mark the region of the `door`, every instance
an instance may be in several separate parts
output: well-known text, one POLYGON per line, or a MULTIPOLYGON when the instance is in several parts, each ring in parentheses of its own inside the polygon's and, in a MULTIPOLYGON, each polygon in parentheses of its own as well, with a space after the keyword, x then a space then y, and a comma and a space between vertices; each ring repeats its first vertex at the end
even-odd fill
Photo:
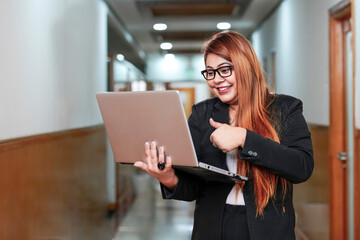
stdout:
POLYGON ((330 123, 329 138, 330 204, 330 239, 354 239, 354 224, 355 220, 354 209, 355 205, 354 200, 355 191, 354 162, 354 105, 353 91, 354 87, 353 54, 353 40, 352 27, 351 2, 345 1, 338 4, 330 10, 329 18, 330 44, 330 123))

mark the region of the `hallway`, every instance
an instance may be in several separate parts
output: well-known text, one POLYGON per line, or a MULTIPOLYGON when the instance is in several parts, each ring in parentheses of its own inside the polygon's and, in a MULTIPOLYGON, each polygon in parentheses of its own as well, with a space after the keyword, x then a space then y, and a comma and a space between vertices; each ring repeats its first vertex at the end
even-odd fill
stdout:
POLYGON ((189 203, 181 201, 168 200, 166 201, 162 199, 158 183, 149 178, 148 182, 150 186, 145 186, 139 190, 139 193, 134 203, 125 217, 121 222, 117 234, 113 240, 167 240, 171 236, 171 240, 183 240, 190 239, 192 230, 193 220, 193 212, 194 202, 189 203))
MULTIPOLYGON (((302 100, 303 115, 309 128, 314 152, 314 170, 309 181, 294 185, 292 200, 296 214, 296 234, 310 240, 360 240, 360 17, 360 0, 319 0, 315 1, 287 0, 79 0, 72 1, 22 0, 5 0, 0 2, 0 32, 3 37, 0 42, 0 107, 1 111, 0 134, 0 240, 141 240, 164 239, 189 240, 191 236, 195 203, 162 199, 158 182, 151 178, 137 179, 143 172, 128 164, 116 163, 112 149, 108 137, 96 97, 96 93, 135 91, 179 91, 186 117, 192 113, 192 105, 213 97, 214 93, 201 72, 212 66, 205 63, 202 50, 205 41, 215 33, 228 29, 242 34, 252 45, 265 79, 271 93, 288 95, 302 100)), ((133 137, 124 144, 126 151, 132 151, 133 137)), ((110 111, 127 117, 129 112, 114 108, 110 111)), ((134 106, 133 101, 122 101, 128 106, 134 106)), ((137 107, 129 111, 141 112, 137 107)), ((150 127, 153 121, 146 117, 150 127)))

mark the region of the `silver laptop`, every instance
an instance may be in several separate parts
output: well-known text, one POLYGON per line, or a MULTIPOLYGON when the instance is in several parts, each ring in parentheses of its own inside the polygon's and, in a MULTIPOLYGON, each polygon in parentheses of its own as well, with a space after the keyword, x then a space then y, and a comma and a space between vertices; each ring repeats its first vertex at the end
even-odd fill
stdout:
POLYGON ((144 146, 145 142, 156 141, 158 146, 164 146, 166 154, 171 156, 174 168, 194 174, 198 175, 209 180, 224 181, 246 181, 247 177, 213 166, 198 161, 196 155, 187 122, 180 96, 178 91, 147 91, 143 92, 115 92, 97 93, 96 96, 110 143, 116 162, 131 164, 140 160, 145 161, 145 157, 144 146))

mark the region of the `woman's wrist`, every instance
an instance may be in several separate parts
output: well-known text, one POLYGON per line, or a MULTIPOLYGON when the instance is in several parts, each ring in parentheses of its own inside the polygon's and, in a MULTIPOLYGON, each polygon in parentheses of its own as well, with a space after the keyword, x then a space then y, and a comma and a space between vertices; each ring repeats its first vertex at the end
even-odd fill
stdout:
POLYGON ((247 131, 247 129, 240 127, 238 127, 239 134, 236 135, 239 136, 238 143, 238 147, 244 148, 242 147, 244 147, 247 131))
POLYGON ((162 184, 170 190, 175 190, 176 187, 178 183, 178 178, 175 173, 174 176, 169 178, 167 178, 160 182, 162 183, 162 184))

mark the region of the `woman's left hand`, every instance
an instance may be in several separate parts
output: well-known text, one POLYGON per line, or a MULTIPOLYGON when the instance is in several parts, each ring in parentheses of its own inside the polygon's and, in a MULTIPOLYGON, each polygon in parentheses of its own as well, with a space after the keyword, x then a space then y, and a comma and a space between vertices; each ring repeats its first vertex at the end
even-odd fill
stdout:
POLYGON ((172 166, 171 157, 165 155, 164 147, 160 146, 158 151, 158 149, 155 141, 150 142, 152 143, 146 142, 145 145, 145 162, 140 161, 134 162, 134 166, 139 168, 146 172, 153 177, 157 179, 164 185, 168 188, 172 190, 176 188, 178 182, 178 178, 175 173, 175 171, 172 166), (159 163, 165 163, 164 169, 159 169, 159 163))
POLYGON ((215 147, 221 150, 225 153, 230 151, 238 147, 243 147, 244 145, 245 140, 246 136, 246 129, 241 127, 233 127, 227 124, 216 122, 211 118, 210 118, 209 122, 211 126, 215 128, 215 130, 212 134, 211 133, 210 140, 214 146, 215 147))

